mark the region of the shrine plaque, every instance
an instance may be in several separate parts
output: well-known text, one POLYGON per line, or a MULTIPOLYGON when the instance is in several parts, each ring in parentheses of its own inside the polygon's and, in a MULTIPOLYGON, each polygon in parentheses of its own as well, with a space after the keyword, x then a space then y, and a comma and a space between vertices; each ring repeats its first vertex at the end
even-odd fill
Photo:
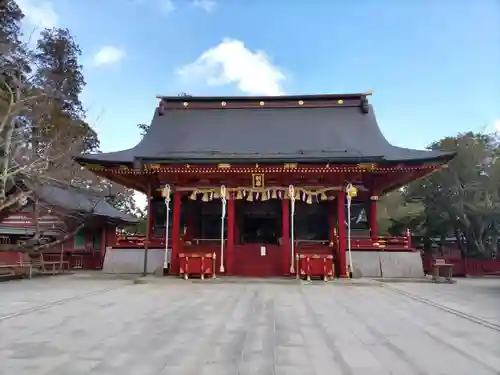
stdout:
POLYGON ((264 174, 260 173, 258 174, 252 174, 252 187, 257 189, 264 188, 264 174))

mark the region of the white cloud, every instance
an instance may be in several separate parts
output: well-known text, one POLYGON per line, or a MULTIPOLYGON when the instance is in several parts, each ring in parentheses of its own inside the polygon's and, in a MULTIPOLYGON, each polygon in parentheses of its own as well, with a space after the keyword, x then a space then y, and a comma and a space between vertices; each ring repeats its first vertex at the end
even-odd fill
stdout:
POLYGON ((41 29, 50 28, 57 26, 59 20, 59 16, 55 11, 51 2, 46 1, 26 0, 17 0, 17 3, 25 16, 25 20, 31 25, 41 29))
POLYGON ((160 5, 162 9, 165 13, 169 13, 174 11, 176 8, 175 4, 174 4, 173 0, 160 0, 160 5))
POLYGON ((147 209, 147 199, 146 195, 140 192, 136 191, 134 193, 134 198, 136 205, 139 209, 143 210, 147 209))
POLYGON ((116 47, 112 46, 104 46, 95 54, 93 60, 95 65, 99 66, 110 65, 118 62, 126 56, 124 51, 116 47))
POLYGON ((216 2, 213 0, 194 0, 193 3, 194 7, 198 7, 206 11, 207 12, 212 12, 214 9, 216 5, 216 2))
POLYGON ((495 131, 500 133, 500 118, 499 118, 495 120, 494 119, 493 126, 493 127, 495 131))
POLYGON ((239 90, 245 93, 255 95, 279 95, 283 94, 281 83, 285 80, 285 76, 278 67, 274 66, 264 52, 258 51, 252 51, 245 47, 243 42, 236 40, 226 39, 218 45, 204 52, 192 63, 185 66, 178 71, 178 74, 187 79, 199 79, 203 80, 205 84, 214 85, 235 84, 239 90))

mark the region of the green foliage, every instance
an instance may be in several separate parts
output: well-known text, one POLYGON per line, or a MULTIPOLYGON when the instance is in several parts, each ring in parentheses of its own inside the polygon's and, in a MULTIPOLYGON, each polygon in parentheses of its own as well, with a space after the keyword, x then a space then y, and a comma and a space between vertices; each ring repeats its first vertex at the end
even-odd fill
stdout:
POLYGON ((498 234, 500 227, 500 163, 498 143, 495 135, 483 134, 469 132, 445 138, 430 145, 429 149, 456 152, 456 156, 447 167, 423 179, 410 184, 401 195, 406 204, 419 203, 423 209, 421 213, 417 215, 408 213, 398 216, 393 216, 393 227, 408 225, 414 232, 427 238, 452 236, 456 238, 464 256, 487 256, 496 251, 496 247, 491 244, 497 244, 498 234))
POLYGON ((396 190, 382 197, 381 198, 378 204, 377 211, 377 220, 379 224, 379 232, 383 235, 390 235, 399 236, 406 232, 408 228, 414 233, 418 233, 421 229, 420 229, 424 207, 421 203, 415 202, 408 202, 402 190, 396 190))
POLYGON ((141 131, 141 136, 147 135, 145 134, 148 132, 150 125, 144 124, 139 124, 137 125, 138 127, 141 131))
POLYGON ((49 96, 54 106, 57 110, 66 114, 73 119, 80 119, 84 117, 83 107, 79 97, 86 83, 82 71, 82 67, 79 62, 81 51, 68 29, 52 28, 54 29, 47 29, 42 32, 35 51, 33 61, 37 67, 37 71, 34 77, 35 85, 44 90, 49 96))

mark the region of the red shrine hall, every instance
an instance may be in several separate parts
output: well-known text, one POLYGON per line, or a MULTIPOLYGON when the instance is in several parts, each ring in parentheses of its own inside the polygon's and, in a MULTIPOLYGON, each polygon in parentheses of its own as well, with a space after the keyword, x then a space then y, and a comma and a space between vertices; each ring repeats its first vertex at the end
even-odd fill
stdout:
MULTIPOLYGON (((398 237, 380 237, 377 229, 376 210, 379 196, 438 170, 452 158, 453 154, 434 151, 412 150, 391 145, 381 133, 368 98, 371 93, 356 94, 283 96, 275 97, 160 97, 148 132, 136 146, 124 151, 79 156, 77 161, 99 175, 148 195, 148 231, 144 245, 150 258, 144 261, 150 271, 165 266, 171 274, 189 276, 213 276, 217 274, 248 276, 271 276, 294 275, 305 277, 345 277, 349 272, 363 276, 376 276, 385 269, 391 274, 408 272, 397 268, 402 259, 411 267, 421 268, 420 254, 412 248, 409 233, 403 233, 398 237), (163 253, 151 265, 154 250, 163 253)), ((121 251, 119 247, 111 251, 117 254, 121 251)))

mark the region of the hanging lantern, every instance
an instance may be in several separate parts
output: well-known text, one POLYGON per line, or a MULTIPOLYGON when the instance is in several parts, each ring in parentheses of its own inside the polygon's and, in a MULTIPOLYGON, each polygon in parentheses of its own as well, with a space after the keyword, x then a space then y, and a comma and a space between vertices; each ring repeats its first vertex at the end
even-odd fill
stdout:
POLYGON ((348 197, 349 198, 351 199, 356 197, 357 195, 357 188, 351 184, 350 183, 346 186, 346 190, 345 191, 348 197))
POLYGON ((163 198, 171 197, 170 196, 171 190, 170 185, 164 185, 166 186, 162 189, 161 194, 163 198))
POLYGON ((189 199, 194 200, 198 199, 197 198, 197 192, 195 191, 193 191, 190 196, 189 199))

